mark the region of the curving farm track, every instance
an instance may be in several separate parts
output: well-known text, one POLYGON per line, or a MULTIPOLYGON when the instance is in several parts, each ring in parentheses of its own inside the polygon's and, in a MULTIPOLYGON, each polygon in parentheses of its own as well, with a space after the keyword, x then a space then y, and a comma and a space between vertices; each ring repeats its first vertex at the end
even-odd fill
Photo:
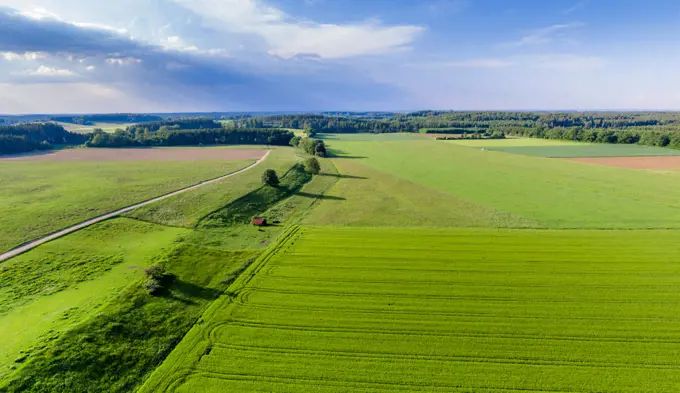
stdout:
POLYGON ((0 262, 4 261, 13 257, 19 255, 43 244, 84 228, 128 212, 140 207, 145 206, 164 199, 210 184, 226 179, 244 172, 257 166, 267 159, 272 150, 268 150, 259 160, 244 168, 217 178, 203 182, 139 203, 90 219, 66 228, 8 251, 0 255, 0 262))

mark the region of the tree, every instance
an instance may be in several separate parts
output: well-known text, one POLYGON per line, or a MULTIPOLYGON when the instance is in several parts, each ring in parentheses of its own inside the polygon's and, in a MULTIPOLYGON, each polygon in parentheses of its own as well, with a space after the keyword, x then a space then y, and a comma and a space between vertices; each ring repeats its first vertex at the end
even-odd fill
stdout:
POLYGON ((321 169, 320 166, 319 161, 314 157, 313 157, 306 159, 304 162, 304 168, 306 172, 314 175, 318 175, 319 174, 321 169))
POLYGON ((280 181, 275 171, 271 169, 266 169, 268 170, 265 170, 262 176, 262 180, 263 184, 272 187, 277 187, 280 183, 280 181))
POLYGON ((299 143, 301 139, 300 137, 296 136, 295 136, 290 140, 289 144, 294 147, 298 147, 299 143))
POLYGON ((315 144, 314 150, 314 154, 317 156, 321 157, 325 157, 327 152, 326 149, 324 142, 319 140, 318 143, 315 144))

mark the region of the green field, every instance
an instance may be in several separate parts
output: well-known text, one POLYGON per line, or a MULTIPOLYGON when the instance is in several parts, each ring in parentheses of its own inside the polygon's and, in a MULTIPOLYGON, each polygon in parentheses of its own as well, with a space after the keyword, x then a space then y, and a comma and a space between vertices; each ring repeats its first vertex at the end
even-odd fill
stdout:
POLYGON ((90 218, 157 196, 235 171, 251 164, 252 160, 235 160, 231 161, 216 161, 132 162, 20 162, 0 161, 0 182, 2 186, 2 196, 0 200, 0 252, 8 250, 21 244, 90 218))
POLYGON ((142 223, 124 219, 118 219, 101 223, 87 229, 49 243, 30 252, 0 264, 0 334, 3 344, 0 353, 0 380, 8 374, 15 360, 28 355, 93 314, 125 288, 142 277, 142 270, 163 248, 170 247, 178 236, 186 234, 185 230, 142 223))
MULTIPOLYGON (((635 146, 595 145, 536 139, 518 139, 444 142, 413 135, 336 134, 324 136, 331 157, 320 159, 321 173, 312 177, 299 163, 309 157, 297 148, 275 148, 263 165, 220 182, 167 199, 69 235, 0 264, 0 337, 7 338, 0 352, 0 392, 212 392, 216 391, 303 392, 540 392, 676 392, 680 382, 680 268, 677 264, 680 230, 680 174, 592 165, 540 156, 512 153, 512 149, 577 151, 639 149, 635 146), (153 297, 144 290, 144 267, 162 265, 170 275, 163 292, 153 297), (265 168, 275 169, 281 181, 278 187, 263 186, 260 178, 265 168), (252 216, 265 216, 271 225, 259 228, 250 224, 252 216)), ((13 200, 0 203, 17 222, 59 226, 102 205, 157 191, 174 183, 231 171, 233 162, 64 164, 10 165, 0 162, 0 178, 11 180, 13 200)), ((5 233, 25 234, 10 218, 0 218, 5 233)))
POLYGON ((489 150, 500 151, 510 153, 541 157, 560 158, 578 158, 601 157, 625 157, 648 156, 680 156, 680 151, 671 149, 628 144, 575 144, 571 145, 513 146, 504 147, 504 145, 489 147, 489 150))
MULTIPOLYGON (((520 218, 546 228, 680 228, 680 173, 654 173, 574 162, 470 148, 437 141, 389 142, 378 143, 368 142, 334 141, 329 146, 347 153, 350 158, 336 158, 338 168, 342 169, 344 160, 354 160, 381 173, 375 177, 390 175, 422 187, 423 201, 433 197, 429 190, 444 193, 469 203, 462 205, 451 204, 450 208, 461 215, 460 207, 472 204, 520 218)), ((353 215, 373 222, 378 226, 395 226, 409 221, 403 217, 413 214, 413 221, 419 220, 417 210, 404 209, 401 214, 383 214, 381 219, 371 220, 375 213, 377 217, 381 213, 363 200, 362 182, 347 179, 340 181, 336 187, 345 187, 342 195, 346 200, 324 202, 318 207, 328 212, 337 209, 353 210, 353 215), (355 186, 342 183, 354 182, 355 186)), ((377 198, 417 199, 422 197, 401 189, 396 182, 387 182, 388 187, 377 198)), ((309 220, 309 224, 322 224, 349 225, 355 222, 351 215, 327 219, 319 215, 317 220, 309 220)), ((450 206, 436 204, 437 209, 446 211, 450 206)), ((341 175, 354 176, 351 166, 349 171, 341 175)), ((441 226, 463 226, 459 220, 455 225, 442 224, 441 226)))
POLYGON ((680 294, 675 289, 680 282, 680 273, 675 262, 680 246, 672 245, 680 233, 671 231, 422 230, 301 228, 256 264, 230 288, 230 294, 216 302, 141 391, 146 392, 271 391, 302 392, 377 391, 618 391, 623 392, 674 391, 680 383, 680 318, 680 294))
POLYGON ((428 138, 417 134, 409 133, 393 133, 377 134, 355 133, 348 133, 346 134, 321 134, 316 137, 328 142, 337 141, 369 141, 373 142, 388 141, 407 141, 418 140, 422 141, 428 138))
POLYGON ((547 146, 585 146, 590 144, 577 142, 560 140, 541 139, 535 138, 506 138, 506 139, 466 140, 455 140, 447 141, 447 143, 452 143, 457 145, 482 148, 487 147, 514 147, 547 146))

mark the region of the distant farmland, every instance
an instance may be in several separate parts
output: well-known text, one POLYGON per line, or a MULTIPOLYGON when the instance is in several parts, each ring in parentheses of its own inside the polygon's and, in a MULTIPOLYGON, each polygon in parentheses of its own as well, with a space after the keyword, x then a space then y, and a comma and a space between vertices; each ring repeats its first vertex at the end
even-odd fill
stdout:
POLYGON ((221 391, 412 391, 610 391, 643 392, 653 385, 656 391, 669 391, 680 384, 679 329, 680 294, 675 289, 680 282, 675 260, 680 246, 670 246, 678 233, 670 231, 425 230, 390 229, 344 229, 327 227, 294 229, 286 239, 262 258, 216 302, 141 391, 186 392, 221 391))

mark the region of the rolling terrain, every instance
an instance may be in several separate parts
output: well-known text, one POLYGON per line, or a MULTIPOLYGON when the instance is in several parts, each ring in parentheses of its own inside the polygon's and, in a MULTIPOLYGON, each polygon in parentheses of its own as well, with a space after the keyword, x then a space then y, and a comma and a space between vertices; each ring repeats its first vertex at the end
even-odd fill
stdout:
MULTIPOLYGON (((54 241, 0 264, 0 333, 11 340, 0 360, 0 391, 203 392, 223 391, 332 392, 348 391, 491 392, 674 392, 680 383, 679 342, 677 244, 673 241, 680 236, 680 172, 609 166, 591 162, 594 152, 608 159, 674 157, 673 150, 632 145, 620 146, 537 139, 437 141, 417 135, 322 134, 330 157, 320 159, 321 173, 313 176, 300 163, 310 157, 300 149, 276 147, 258 170, 250 171, 148 205, 54 241), (161 292, 153 296, 145 290, 145 268, 162 266, 168 277, 161 292), (275 169, 281 181, 278 187, 262 186, 263 169, 275 169), (261 228, 250 224, 252 216, 266 216, 270 225, 261 228), (16 329, 27 322, 31 329, 16 329)), ((197 168, 225 169, 211 160, 185 165, 163 162, 163 170, 195 179, 197 168)), ((151 164, 117 162, 122 172, 151 164)), ((1 163, 19 174, 28 163, 1 163)), ((64 198, 51 210, 68 211, 64 198)), ((93 202, 112 192, 102 186, 93 202)))

